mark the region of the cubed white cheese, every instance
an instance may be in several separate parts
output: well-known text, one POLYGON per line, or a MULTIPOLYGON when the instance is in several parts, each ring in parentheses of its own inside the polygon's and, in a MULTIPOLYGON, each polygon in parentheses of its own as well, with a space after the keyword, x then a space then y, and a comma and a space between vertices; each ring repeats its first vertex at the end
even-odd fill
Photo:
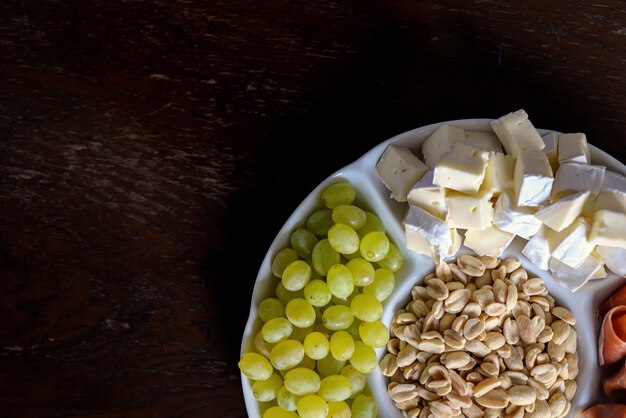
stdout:
POLYGON ((605 264, 611 271, 617 275, 622 277, 626 276, 626 249, 617 247, 597 246, 596 249, 597 253, 603 258, 605 264))
POLYGON ((418 206, 441 219, 445 219, 447 211, 445 198, 446 196, 446 189, 436 185, 433 182, 434 173, 433 170, 429 170, 412 188, 409 192, 407 198, 410 205, 418 206))
POLYGON ((468 230, 465 235, 465 240, 464 245, 472 250, 477 254, 483 256, 483 255, 487 256, 500 257, 504 251, 515 237, 515 235, 501 230, 495 226, 492 225, 487 228, 482 230, 468 230))
POLYGON ((409 227, 405 225, 405 235, 408 249, 417 253, 425 255, 434 259, 435 260, 438 258, 436 249, 429 243, 419 230, 409 227))
POLYGON ((465 129, 445 124, 435 130, 422 144, 422 151, 425 163, 429 166, 433 168, 436 166, 441 156, 451 150, 452 146, 456 143, 462 143, 465 138, 465 129))
POLYGON ((601 260, 591 254, 585 258, 578 268, 573 268, 559 261, 558 259, 552 258, 549 264, 551 273, 555 281, 565 286, 573 292, 577 291, 579 289, 596 275, 603 265, 601 260))
POLYGON ((620 174, 608 171, 605 170, 600 189, 601 192, 610 192, 621 193, 626 194, 626 177, 620 174))
POLYGON ((460 143, 455 143, 450 151, 442 156, 434 170, 434 184, 462 192, 471 193, 478 191, 483 181, 488 159, 488 153, 460 143))
POLYGON ((515 205, 513 196, 511 192, 507 192, 500 195, 496 203, 493 219, 493 223, 502 230, 520 236, 525 239, 528 239, 537 233, 542 226, 542 222, 534 216, 535 211, 533 208, 517 206, 515 205))
POLYGON ((403 202, 407 202, 407 195, 412 186, 426 173, 429 168, 406 148, 389 145, 376 165, 376 170, 382 182, 391 192, 391 197, 398 201, 403 202))
POLYGON ((502 152, 502 146, 500 141, 496 135, 492 132, 476 131, 465 131, 464 143, 477 149, 487 151, 502 152))
POLYGON ((597 245, 624 248, 626 248, 626 214, 604 209, 595 213, 593 217, 593 221, 589 235, 589 240, 593 243, 597 245))
POLYGON ((536 212, 535 216, 550 228, 560 232, 567 227, 582 214, 584 206, 591 195, 590 192, 581 192, 564 197, 544 207, 536 212))
POLYGON ((595 200, 593 207, 593 213, 601 210, 606 209, 618 212, 626 213, 626 194, 622 193, 610 192, 600 192, 595 200))
POLYGON ((526 244, 522 251, 522 252, 528 259, 531 262, 539 268, 545 270, 549 270, 549 262, 553 248, 554 250, 554 239, 556 232, 545 226, 542 226, 539 230, 526 244))
POLYGON ((491 126, 509 154, 516 158, 521 151, 538 151, 543 149, 545 145, 541 137, 528 118, 527 113, 523 110, 519 110, 508 114, 496 120, 491 122, 491 126))
POLYGON ((590 164, 590 153, 586 137, 584 133, 572 133, 570 134, 559 134, 558 147, 558 158, 560 164, 572 162, 586 164, 590 164))
POLYGON ((557 170, 559 165, 558 154, 558 133, 552 132, 542 137, 545 145, 544 149, 542 150, 547 156, 551 166, 554 174, 557 170))
POLYGON ((519 206, 538 206, 547 200, 550 195, 554 181, 552 170, 546 155, 542 152, 536 151, 520 151, 515 167, 514 179, 516 198, 516 204, 519 206))
POLYGON ((512 156, 497 152, 490 152, 487 167, 481 189, 494 192, 496 194, 514 190, 514 178, 515 160, 512 156))
POLYGON ((451 231, 452 240, 452 244, 450 248, 447 252, 443 253, 442 255, 446 258, 454 257, 459 250, 460 248, 463 244, 463 236, 454 228, 453 228, 449 231, 451 231))
POLYGON ((556 233, 554 240, 557 243, 551 255, 553 259, 557 259, 562 263, 574 268, 580 266, 593 250, 595 245, 589 242, 587 238, 589 235, 590 227, 589 222, 582 217, 579 217, 568 227, 561 231, 556 233))
POLYGON ((552 199, 555 200, 565 195, 582 191, 588 191, 595 196, 600 192, 605 172, 605 167, 601 166, 576 163, 567 163, 561 164, 556 173, 552 195, 552 199))
POLYGON ((427 212, 421 208, 414 206, 410 206, 405 221, 405 229, 410 229, 419 233, 441 258, 448 253, 452 244, 452 235, 449 226, 443 221, 427 212))
POLYGON ((445 199, 448 207, 447 220, 448 225, 452 228, 456 228, 473 230, 476 229, 481 230, 486 228, 491 224, 493 217, 493 208, 490 200, 492 196, 492 192, 480 191, 476 194, 470 195, 458 192, 450 191, 445 199))

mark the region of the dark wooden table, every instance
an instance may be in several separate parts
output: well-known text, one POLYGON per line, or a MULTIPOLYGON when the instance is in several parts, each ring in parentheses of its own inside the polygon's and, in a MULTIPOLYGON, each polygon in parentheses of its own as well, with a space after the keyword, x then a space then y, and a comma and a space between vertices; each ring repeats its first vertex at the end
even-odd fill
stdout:
POLYGON ((237 367, 240 339, 258 266, 281 223, 317 183, 382 140, 413 127, 443 120, 474 117, 494 117, 525 107, 537 127, 586 132, 590 141, 621 159, 626 158, 626 4, 615 0, 530 2, 397 0, 384 2, 268 1, 6 1, 0 2, 0 417, 245 417, 237 367))

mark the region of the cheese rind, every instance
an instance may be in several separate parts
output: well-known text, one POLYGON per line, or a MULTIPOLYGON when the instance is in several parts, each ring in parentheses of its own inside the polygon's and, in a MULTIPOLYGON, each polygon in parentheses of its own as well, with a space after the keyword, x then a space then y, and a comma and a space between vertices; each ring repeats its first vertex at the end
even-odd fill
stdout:
POLYGON ((464 245, 473 250, 477 255, 486 256, 500 257, 504 251, 515 237, 515 235, 501 230, 492 224, 491 226, 482 230, 468 230, 465 235, 465 240, 464 245))
POLYGON ((515 159, 511 156, 496 152, 490 152, 484 178, 481 189, 498 193, 514 190, 514 179, 515 159))
POLYGON ((500 141, 496 135, 492 132, 478 131, 470 131, 465 131, 464 143, 477 149, 486 151, 491 152, 502 152, 502 146, 500 141))
POLYGON ((508 192, 500 195, 496 202, 493 219, 493 223, 501 230, 520 236, 527 240, 538 232, 542 225, 541 221, 535 217, 534 210, 528 207, 521 207, 515 205, 512 193, 508 192))
POLYGON ((552 258, 549 263, 550 270, 555 281, 565 286, 574 293, 590 280, 599 272, 603 265, 602 260, 598 259, 595 255, 591 254, 585 258, 578 268, 573 268, 559 261, 558 259, 552 258))
POLYGON ((616 173, 605 170, 600 189, 601 192, 607 192, 622 193, 626 194, 626 176, 616 173))
POLYGON ((626 249, 622 248, 615 247, 601 246, 597 246, 596 249, 597 253, 603 258, 604 262, 609 269, 615 274, 623 277, 626 276, 626 249))
POLYGON ((543 152, 535 151, 521 151, 515 166, 514 179, 516 198, 516 204, 519 206, 539 206, 549 198, 553 186, 554 180, 549 162, 547 157, 543 152))
POLYGON ((419 230, 409 227, 405 226, 405 235, 408 249, 417 253, 425 255, 434 259, 437 259, 437 252, 435 248, 429 243, 419 230))
POLYGON ((455 143, 452 148, 451 151, 443 155, 434 169, 434 184, 462 192, 471 193, 478 191, 483 181, 488 159, 488 153, 460 143, 455 143))
POLYGON ((626 214, 604 209, 595 213, 593 217, 593 221, 589 235, 589 241, 596 245, 613 247, 626 248, 626 214))
POLYGON ((542 150, 547 156, 550 163, 552 169, 554 174, 556 172, 559 166, 558 153, 558 134, 553 132, 550 133, 542 137, 545 145, 544 149, 542 150))
POLYGON ((411 189, 407 195, 407 199, 410 205, 417 206, 438 217, 444 220, 447 212, 446 203, 446 189, 442 187, 438 186, 433 183, 434 174, 433 170, 429 170, 411 189))
POLYGON ((558 159, 560 164, 572 162, 576 163, 589 164, 591 162, 589 149, 585 133, 571 133, 569 134, 559 134, 558 145, 558 159))
POLYGON ((444 124, 437 128, 422 144, 422 152, 424 157, 424 161, 429 167, 434 168, 437 164, 442 155, 450 151, 452 147, 455 143, 462 143, 465 138, 465 129, 446 124, 444 124))
POLYGON ((600 192, 605 174, 605 167, 601 166, 576 163, 565 163, 560 165, 556 173, 552 195, 554 201, 565 195, 583 191, 588 191, 592 194, 596 195, 600 192))
POLYGON ((535 216, 550 228, 557 231, 561 231, 571 224, 576 219, 580 216, 587 201, 591 195, 589 191, 585 192, 581 192, 567 196, 548 205, 536 212, 535 216))
POLYGON ((556 259, 572 268, 578 268, 593 250, 595 245, 587 240, 590 228, 589 222, 582 217, 578 217, 568 228, 556 233, 553 242, 557 243, 551 254, 552 258, 556 259))
POLYGON ((415 206, 410 206, 405 221, 405 231, 410 229, 419 233, 425 240, 428 244, 432 246, 438 255, 440 259, 448 253, 452 244, 452 235, 449 226, 443 221, 427 212, 423 209, 415 206))
POLYGON ((556 232, 543 225, 539 230, 526 244, 522 251, 523 254, 535 265, 539 268, 544 270, 548 270, 551 253, 554 248, 553 240, 556 232))
POLYGON ((452 257, 454 257, 459 250, 462 245, 463 245, 463 236, 454 228, 453 228, 449 231, 451 231, 452 240, 452 244, 448 251, 442 254, 445 258, 452 257))
POLYGON ((528 118, 527 114, 523 109, 510 113, 496 120, 491 122, 491 126, 509 154, 516 158, 521 151, 538 151, 543 149, 545 145, 541 137, 528 118))
POLYGON ((493 208, 490 201, 493 193, 485 191, 480 191, 476 194, 472 195, 452 191, 447 194, 446 201, 448 211, 446 221, 451 228, 456 228, 472 230, 476 229, 481 230, 486 228, 491 224, 493 217, 493 208))
POLYGON ((376 168, 379 177, 383 183, 391 192, 391 197, 398 201, 403 202, 407 202, 407 195, 412 186, 426 173, 428 167, 421 161, 407 148, 390 145, 385 150, 377 163, 376 168))

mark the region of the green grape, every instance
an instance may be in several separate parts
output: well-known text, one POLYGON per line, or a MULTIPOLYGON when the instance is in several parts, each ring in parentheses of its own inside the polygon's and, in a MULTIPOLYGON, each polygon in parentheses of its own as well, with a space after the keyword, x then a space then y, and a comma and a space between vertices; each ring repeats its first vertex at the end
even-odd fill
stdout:
POLYGON ((352 273, 347 266, 340 264, 335 264, 328 270, 327 283, 331 294, 339 298, 346 298, 351 295, 354 289, 354 281, 352 273))
POLYGON ((277 343, 286 339, 290 336, 293 330, 292 324, 285 318, 273 318, 264 324, 261 330, 264 340, 269 343, 277 343))
POLYGON ((267 298, 262 301, 259 305, 258 312, 259 316, 264 323, 271 319, 279 317, 283 317, 285 313, 285 307, 283 303, 279 300, 275 298, 267 298))
POLYGON ((352 382, 347 377, 340 375, 332 375, 324 378, 321 382, 319 394, 325 400, 329 402, 339 402, 348 399, 352 393, 352 382))
POLYGON ((272 374, 273 370, 269 360, 264 357, 260 354, 252 352, 248 352, 243 355, 238 364, 238 366, 242 373, 252 380, 268 380, 272 374))
POLYGON ((325 377, 339 374, 346 364, 346 361, 342 361, 335 359, 332 355, 328 354, 325 358, 317 361, 317 368, 320 376, 325 377))
POLYGON ((365 395, 358 395, 354 400, 351 407, 352 418, 376 418, 377 414, 377 409, 376 404, 373 397, 365 395))
POLYGON ((261 380, 255 381, 252 387, 253 394, 255 398, 259 401, 264 402, 268 402, 276 399, 278 392, 283 385, 282 379, 278 373, 272 373, 269 379, 265 380, 261 380))
POLYGON ((351 357, 354 351, 355 343, 353 338, 348 332, 344 331, 337 331, 331 336, 330 343, 330 351, 333 357, 337 359, 337 360, 346 361, 351 357))
POLYGON ((323 276, 326 276, 330 268, 334 265, 338 264, 340 260, 339 252, 332 248, 328 239, 323 239, 317 243, 313 251, 312 260, 313 266, 318 273, 323 276))
POLYGON ((290 248, 284 248, 277 253, 272 263, 272 272, 276 277, 281 278, 284 270, 287 266, 293 262, 298 260, 298 255, 296 251, 290 248))
POLYGON ((288 320, 296 327, 305 328, 313 325, 316 318, 316 314, 311 304, 305 300, 300 298, 297 298, 290 301, 287 305, 285 311, 288 320))
POLYGON ((286 340, 278 343, 271 351, 270 356, 270 360, 273 366, 278 370, 286 370, 297 366, 304 358, 304 350, 303 346, 300 342, 293 340, 286 340))
POLYGON ((362 322, 359 328, 359 333, 361 340, 369 346, 373 348, 380 348, 385 346, 389 340, 389 332, 386 326, 382 322, 377 320, 372 322, 362 322))
POLYGON ((306 395, 301 398, 297 403, 297 409, 298 413, 301 418, 326 418, 328 413, 328 406, 326 401, 317 395, 306 395))
POLYGON ((279 406, 286 411, 296 411, 297 406, 297 402, 300 398, 300 397, 291 393, 283 386, 279 390, 277 394, 276 400, 279 406))
POLYGON ((354 341, 360 340, 359 329, 359 328, 361 321, 357 319, 355 319, 351 325, 347 328, 344 330, 347 332, 351 335, 354 341))
POLYGON ((344 401, 339 402, 328 402, 329 410, 327 418, 351 418, 351 413, 350 406, 344 401))
POLYGON ((383 306, 374 296, 365 294, 359 294, 352 299, 350 307, 354 316, 360 320, 368 322, 375 321, 381 318, 383 311, 383 306))
POLYGON ((391 243, 389 245, 389 250, 386 257, 379 261, 378 260, 378 265, 383 268, 387 268, 393 272, 397 272, 402 268, 403 264, 403 257, 401 252, 395 244, 391 243))
POLYGON ((310 215, 306 222, 306 227, 319 237, 325 237, 327 234, 329 229, 334 223, 332 216, 332 210, 325 208, 323 208, 316 211, 310 215))
POLYGON ((335 224, 328 230, 328 239, 332 248, 342 254, 353 254, 359 250, 359 235, 350 226, 343 224, 335 224))
POLYGON ((322 307, 326 305, 330 302, 332 295, 326 282, 322 280, 312 280, 304 287, 304 297, 312 306, 317 307, 322 307))
POLYGON ((292 247, 302 259, 310 259, 312 254, 313 249, 318 240, 314 233, 305 228, 297 228, 292 234, 290 238, 290 243, 292 247))
POLYGON ((345 182, 336 183, 329 186, 323 191, 322 195, 322 199, 327 208, 333 209, 340 205, 349 205, 355 200, 356 196, 356 191, 350 184, 345 182))
POLYGON ((357 232, 360 238, 362 238, 370 232, 376 231, 381 232, 386 232, 384 226, 382 222, 375 214, 371 212, 365 211, 366 218, 365 223, 361 228, 359 228, 357 232))
POLYGON ((367 345, 362 341, 355 341, 355 350, 352 356, 349 361, 352 366, 358 371, 362 373, 370 373, 375 369, 377 365, 377 361, 376 354, 373 348, 367 345))
POLYGON ((275 292, 277 297, 282 303, 286 305, 289 301, 295 298, 302 298, 304 294, 303 290, 295 291, 288 291, 283 285, 281 280, 277 286, 275 292))
POLYGON ((374 280, 370 285, 363 287, 363 294, 374 296, 377 300, 381 302, 387 299, 391 294, 395 286, 395 275, 389 268, 381 268, 376 270, 375 271, 375 276, 374 280))
POLYGON ((279 406, 273 406, 266 410, 263 414, 263 418, 298 418, 298 414, 294 412, 285 410, 279 406))
POLYGON ((322 316, 322 320, 325 327, 333 331, 345 329, 349 327, 353 321, 354 317, 349 307, 340 305, 335 305, 327 308, 324 312, 322 316))
POLYGON ((258 331, 254 338, 254 342, 255 350, 260 354, 268 358, 272 349, 274 346, 274 344, 268 343, 263 339, 262 331, 258 331))
POLYGON ((284 270, 282 277, 282 284, 287 290, 296 291, 303 289, 310 279, 311 275, 311 266, 305 261, 301 260, 297 260, 288 265, 284 270))
POLYGON ((356 286, 366 286, 372 283, 374 279, 375 275, 375 270, 373 266, 369 261, 360 258, 356 258, 349 261, 346 265, 351 272, 354 282, 356 286))
POLYGON ((294 368, 286 373, 284 379, 284 386, 292 393, 301 396, 309 394, 316 393, 319 389, 321 381, 320 376, 313 370, 306 368, 294 368))
POLYGON ((295 326, 293 328, 292 334, 290 335, 290 339, 296 340, 302 342, 303 342, 305 337, 314 330, 314 325, 310 325, 312 326, 305 327, 303 328, 295 326))
POLYGON ((365 375, 357 370, 351 365, 347 365, 341 370, 341 375, 347 378, 351 381, 352 385, 352 392, 350 397, 356 397, 365 387, 365 381, 366 383, 365 375))
POLYGON ((377 262, 385 258, 388 253, 390 244, 389 240, 385 234, 374 230, 363 237, 360 243, 360 252, 364 259, 371 262, 377 262))
POLYGON ((306 355, 310 358, 316 360, 322 359, 328 355, 330 346, 329 342, 326 336, 320 332, 313 332, 305 337, 303 345, 306 355))
POLYGON ((332 219, 335 223, 346 224, 354 229, 358 229, 362 227, 365 223, 366 219, 366 215, 364 211, 356 206, 350 205, 339 205, 333 209, 332 214, 332 219))

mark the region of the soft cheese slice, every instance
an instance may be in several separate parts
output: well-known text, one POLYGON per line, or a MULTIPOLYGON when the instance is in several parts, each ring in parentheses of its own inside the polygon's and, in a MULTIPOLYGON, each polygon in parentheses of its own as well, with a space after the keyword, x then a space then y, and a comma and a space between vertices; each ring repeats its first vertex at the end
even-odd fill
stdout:
POLYGON ((542 226, 542 222, 535 217, 535 212, 532 208, 526 207, 516 206, 511 191, 500 195, 496 203, 493 219, 493 223, 500 229, 507 232, 520 236, 525 239, 528 239, 537 233, 542 226))
POLYGON ((390 145, 384 152, 376 166, 376 170, 382 182, 391 192, 391 197, 398 201, 403 202, 407 202, 407 195, 412 186, 426 173, 428 167, 421 161, 407 148, 390 145))
POLYGON ((491 126, 509 154, 516 158, 521 151, 538 151, 543 149, 545 145, 541 137, 528 118, 527 113, 523 110, 519 110, 515 112, 510 113, 496 120, 491 122, 491 126))
POLYGON ((478 191, 484 179, 488 158, 488 153, 460 143, 455 143, 450 151, 442 156, 434 170, 434 184, 462 192, 471 193, 478 191))
POLYGON ((434 174, 434 170, 429 170, 411 189, 408 194, 407 199, 410 205, 418 206, 441 219, 445 219, 447 211, 446 206, 446 189, 442 187, 438 186, 433 183, 434 174))
POLYGON ((434 259, 435 261, 437 258, 437 252, 435 248, 429 243, 419 230, 409 227, 405 223, 405 235, 408 249, 417 253, 425 255, 434 259))
POLYGON ((556 173, 552 195, 554 201, 565 195, 583 191, 588 191, 595 196, 600 192, 605 174, 605 167, 601 166, 576 163, 565 163, 560 165, 556 173))
POLYGON ((580 216, 583 211, 584 206, 591 195, 589 191, 585 192, 581 192, 567 196, 548 205, 536 212, 535 216, 549 227, 557 231, 561 231, 571 224, 576 219, 580 216))
POLYGON ((504 251, 515 237, 515 235, 504 231, 493 225, 492 225, 482 230, 468 230, 465 235, 465 246, 471 249, 477 254, 481 256, 487 256, 500 257, 504 251))
POLYGON ((452 147, 455 143, 462 143, 465 138, 465 129, 446 124, 444 124, 435 130, 422 144, 422 151, 425 163, 434 169, 442 155, 450 151, 452 147))
POLYGON ((594 249, 595 245, 588 241, 587 238, 589 236, 590 226, 588 221, 581 216, 567 228, 557 233, 554 241, 558 242, 551 255, 553 259, 557 259, 562 263, 574 268, 578 268, 594 249))
POLYGON ((487 228, 491 224, 493 217, 493 208, 490 201, 493 193, 485 191, 480 191, 476 194, 472 195, 450 191, 446 197, 446 201, 448 209, 447 220, 448 225, 452 228, 456 228, 472 230, 476 229, 481 230, 487 228))
POLYGON ((542 150, 547 156, 551 166, 554 174, 556 172, 559 166, 558 153, 558 134, 553 132, 550 133, 542 137, 545 145, 544 149, 542 150))
POLYGON ((551 167, 547 157, 543 152, 535 151, 521 151, 516 162, 514 174, 514 179, 516 198, 516 204, 519 206, 538 206, 547 200, 550 195, 553 186, 554 180, 551 167))
POLYGON ((558 145, 558 158, 560 164, 572 162, 576 163, 589 164, 591 162, 589 149, 585 133, 572 133, 570 134, 559 134, 558 145))
POLYGON ((600 189, 601 192, 608 192, 621 193, 626 194, 626 177, 620 174, 608 171, 605 170, 600 189))
POLYGON ((624 248, 626 248, 626 214, 604 209, 595 213, 593 217, 593 221, 589 235, 589 240, 597 245, 624 248))
POLYGON ((626 212, 626 178, 622 175, 608 171, 605 171, 600 192, 598 195, 593 208, 594 212, 604 209, 607 209, 619 212, 626 212))
POLYGON ((449 231, 451 231, 452 240, 452 244, 449 250, 446 252, 442 254, 445 258, 454 257, 459 250, 460 248, 463 244, 463 236, 454 228, 453 228, 449 231))
POLYGON ((602 260, 598 258, 593 254, 591 254, 585 258, 578 268, 573 268, 559 261, 558 259, 552 258, 549 263, 550 270, 555 281, 565 286, 574 293, 590 280, 602 269, 603 265, 602 260))
POLYGON ((512 157, 499 152, 490 152, 487 167, 481 189, 494 192, 496 194, 514 190, 514 179, 515 159, 512 157))
POLYGON ((477 131, 473 131, 465 131, 465 137, 463 142, 467 145, 471 146, 477 149, 487 151, 502 152, 502 146, 500 141, 496 135, 491 132, 477 131))
POLYGON ((597 253, 603 258, 604 262, 609 269, 617 275, 622 276, 622 277, 626 276, 626 249, 617 247, 597 246, 596 249, 597 253))
POLYGON ((411 230, 419 233, 441 258, 447 254, 452 246, 452 235, 449 226, 443 221, 437 217, 432 215, 421 208, 414 206, 410 206, 405 221, 405 230, 411 230))
POLYGON ((555 237, 557 233, 546 226, 542 226, 539 230, 527 243, 523 249, 522 252, 531 262, 539 268, 545 270, 549 270, 549 263, 552 251, 555 247, 555 237))

